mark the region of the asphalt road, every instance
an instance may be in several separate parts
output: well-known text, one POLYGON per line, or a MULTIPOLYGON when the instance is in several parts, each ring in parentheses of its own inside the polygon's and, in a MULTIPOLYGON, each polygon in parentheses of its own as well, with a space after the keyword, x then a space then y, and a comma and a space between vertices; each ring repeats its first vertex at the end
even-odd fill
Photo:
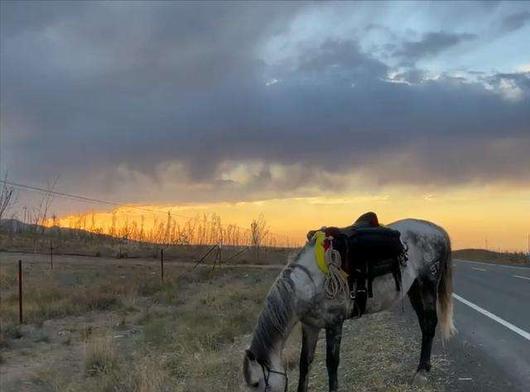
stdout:
POLYGON ((455 321, 458 333, 448 346, 449 356, 455 360, 455 372, 459 390, 481 391, 530 391, 530 268, 481 263, 455 259, 454 287, 455 321))

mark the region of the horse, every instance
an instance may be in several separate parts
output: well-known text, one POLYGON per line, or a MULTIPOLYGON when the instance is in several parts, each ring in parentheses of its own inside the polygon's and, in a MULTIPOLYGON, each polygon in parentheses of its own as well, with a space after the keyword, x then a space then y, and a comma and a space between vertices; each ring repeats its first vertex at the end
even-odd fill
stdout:
MULTIPOLYGON (((309 372, 320 330, 325 328, 326 344, 326 365, 328 374, 329 392, 338 391, 338 370, 343 323, 346 319, 351 318, 353 302, 347 294, 329 299, 324 286, 326 277, 317 266, 314 253, 315 243, 309 240, 298 254, 281 272, 270 289, 253 334, 250 346, 244 351, 243 374, 247 390, 270 392, 286 392, 288 387, 288 377, 282 361, 282 352, 286 341, 294 326, 300 321, 302 328, 302 345, 299 363, 298 392, 308 391, 309 372)), ((376 277, 373 282, 373 296, 367 300, 365 314, 376 313, 390 308, 407 294, 418 318, 422 335, 420 359, 414 379, 425 381, 431 368, 430 357, 436 328, 438 321, 444 341, 456 332, 453 322, 451 245, 449 236, 444 229, 431 222, 417 219, 403 219, 385 226, 400 232, 401 242, 406 246, 408 261, 401 268, 401 290, 397 291, 391 274, 376 277)))

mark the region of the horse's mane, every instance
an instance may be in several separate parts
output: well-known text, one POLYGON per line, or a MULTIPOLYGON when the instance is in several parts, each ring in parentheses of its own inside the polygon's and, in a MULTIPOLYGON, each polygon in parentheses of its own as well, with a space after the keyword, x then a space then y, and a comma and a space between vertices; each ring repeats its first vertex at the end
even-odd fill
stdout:
POLYGON ((294 311, 294 299, 295 291, 294 284, 290 276, 294 265, 306 248, 304 246, 282 271, 271 288, 266 298, 264 307, 259 317, 250 348, 258 360, 263 363, 268 365, 269 355, 270 351, 274 349, 274 346, 277 342, 286 338, 289 332, 289 322, 294 311))

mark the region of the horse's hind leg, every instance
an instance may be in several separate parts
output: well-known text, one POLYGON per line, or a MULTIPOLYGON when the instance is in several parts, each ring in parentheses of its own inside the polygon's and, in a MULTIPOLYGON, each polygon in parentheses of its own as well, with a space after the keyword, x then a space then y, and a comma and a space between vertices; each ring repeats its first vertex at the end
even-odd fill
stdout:
POLYGON ((309 378, 308 376, 311 364, 314 358, 314 355, 320 329, 306 324, 302 324, 302 346, 300 358, 298 392, 306 392, 308 388, 308 384, 309 378))
POLYGON ((430 361, 433 339, 434 339, 437 322, 436 301, 436 284, 428 279, 417 278, 413 283, 408 293, 412 305, 417 315, 422 333, 422 339, 420 360, 417 371, 421 374, 431 370, 431 365, 430 361))
POLYGON ((334 325, 326 327, 326 363, 328 372, 329 384, 329 391, 334 392, 338 391, 338 376, 337 372, 340 359, 340 347, 342 335, 342 321, 334 325))

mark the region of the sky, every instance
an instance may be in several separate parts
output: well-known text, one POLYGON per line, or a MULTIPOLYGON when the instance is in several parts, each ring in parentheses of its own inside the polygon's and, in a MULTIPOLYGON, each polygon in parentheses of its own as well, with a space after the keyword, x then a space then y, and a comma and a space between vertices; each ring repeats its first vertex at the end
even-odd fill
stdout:
MULTIPOLYGON (((273 230, 303 239, 308 230, 319 226, 349 224, 361 213, 374 209, 384 223, 409 216, 432 220, 448 229, 456 247, 491 247, 505 249, 526 249, 530 220, 530 5, 525 2, 291 2, 212 3, 136 2, 1 2, 0 31, 0 84, 1 169, 12 181, 40 186, 58 176, 57 190, 163 210, 218 212, 226 222, 247 225, 259 212, 264 214, 273 230)), ((57 199, 53 206, 59 215, 73 212, 57 199)))

